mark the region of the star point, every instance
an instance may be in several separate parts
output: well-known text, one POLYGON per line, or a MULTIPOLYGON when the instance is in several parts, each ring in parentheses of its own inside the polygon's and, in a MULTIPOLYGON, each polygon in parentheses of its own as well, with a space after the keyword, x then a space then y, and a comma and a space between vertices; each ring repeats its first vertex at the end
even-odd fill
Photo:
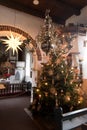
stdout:
POLYGON ((22 48, 21 50, 20 46, 22 43, 21 38, 20 40, 21 36, 16 36, 14 37, 12 33, 12 31, 10 36, 7 36, 7 39, 3 39, 3 43, 6 44, 7 48, 6 51, 9 51, 7 50, 12 49, 13 51, 13 55, 15 52, 18 53, 18 49, 22 51, 22 48))

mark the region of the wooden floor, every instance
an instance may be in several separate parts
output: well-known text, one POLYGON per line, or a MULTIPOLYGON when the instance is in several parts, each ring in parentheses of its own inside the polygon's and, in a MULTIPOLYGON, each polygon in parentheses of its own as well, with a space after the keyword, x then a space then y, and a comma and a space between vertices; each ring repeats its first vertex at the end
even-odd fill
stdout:
MULTIPOLYGON (((28 96, 22 96, 20 97, 21 96, 17 97, 4 99, 0 99, 0 130, 46 130, 46 129, 39 127, 40 126, 36 124, 26 112, 25 109, 29 107, 30 103, 30 97, 28 96)), ((81 127, 76 127, 78 128, 71 129, 74 130, 82 130, 81 127)), ((40 124, 40 122, 38 123, 40 124)))
POLYGON ((34 123, 31 119, 26 113, 24 110, 24 108, 28 107, 29 105, 29 96, 22 96, 24 97, 19 97, 4 99, 0 99, 0 130, 39 130, 39 129, 34 123))

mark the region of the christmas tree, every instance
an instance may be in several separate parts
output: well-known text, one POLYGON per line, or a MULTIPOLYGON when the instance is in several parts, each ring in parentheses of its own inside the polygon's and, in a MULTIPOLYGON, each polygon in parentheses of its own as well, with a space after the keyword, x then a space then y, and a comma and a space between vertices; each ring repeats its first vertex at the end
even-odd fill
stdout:
POLYGON ((64 31, 64 27, 60 27, 59 25, 59 28, 54 30, 53 26, 52 25, 52 21, 50 20, 49 13, 47 13, 45 19, 45 23, 42 29, 42 30, 38 36, 38 40, 40 41, 41 46, 40 46, 44 52, 48 55, 49 59, 47 63, 41 63, 42 68, 41 69, 40 74, 37 81, 37 86, 38 87, 34 88, 34 100, 30 107, 30 108, 32 112, 37 114, 37 113, 46 115, 53 112, 54 108, 57 107, 61 107, 63 108, 63 112, 68 112, 77 109, 81 108, 83 101, 82 95, 80 95, 79 90, 81 88, 82 80, 80 79, 80 75, 79 68, 76 66, 72 66, 72 60, 71 47, 72 49, 71 41, 73 40, 73 36, 69 33, 67 33, 64 31))

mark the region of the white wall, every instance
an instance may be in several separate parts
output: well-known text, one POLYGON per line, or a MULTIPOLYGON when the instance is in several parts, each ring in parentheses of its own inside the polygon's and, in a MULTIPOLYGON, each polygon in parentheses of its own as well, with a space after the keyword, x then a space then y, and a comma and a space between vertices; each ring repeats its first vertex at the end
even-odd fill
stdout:
POLYGON ((87 24, 87 6, 86 6, 81 10, 81 14, 79 16, 73 15, 69 18, 67 19, 65 24, 68 25, 70 23, 74 23, 75 25, 80 24, 87 24))
MULTIPOLYGON (((84 48, 84 41, 87 40, 87 32, 86 35, 84 36, 82 36, 78 34, 78 39, 77 43, 78 47, 78 52, 79 50, 80 54, 79 58, 82 58, 83 59, 82 63, 83 69, 83 78, 86 79, 87 79, 87 44, 84 48)), ((87 6, 86 6, 81 10, 81 14, 78 16, 74 15, 70 17, 70 18, 66 20, 66 25, 68 25, 70 23, 74 23, 74 25, 82 24, 86 26, 86 24, 87 26, 87 6)), ((86 31, 87 31, 87 27, 86 27, 86 31)))
MULTIPOLYGON (((30 35, 34 40, 37 35, 39 31, 41 26, 42 26, 43 22, 43 19, 41 19, 38 17, 33 16, 20 11, 15 10, 4 6, 0 5, 0 25, 6 25, 15 27, 20 29, 24 31, 30 35)), ((28 79, 26 80, 30 80, 30 70, 31 72, 30 68, 31 70, 30 65, 30 59, 28 56, 28 60, 27 65, 28 63, 27 67, 26 66, 25 69, 25 77, 28 79), (27 72, 26 69, 28 66, 27 72)), ((31 80, 33 80, 34 83, 35 77, 31 80)), ((34 87, 36 85, 32 83, 34 87)), ((1 33, 3 33, 2 31, 1 33)))
POLYGON ((12 9, 9 8, 4 6, 0 5, 0 24, 3 25, 8 25, 16 27, 20 29, 21 29, 26 32, 34 39, 35 39, 35 38, 38 33, 40 29, 40 27, 42 24, 43 20, 39 18, 25 13, 12 9))

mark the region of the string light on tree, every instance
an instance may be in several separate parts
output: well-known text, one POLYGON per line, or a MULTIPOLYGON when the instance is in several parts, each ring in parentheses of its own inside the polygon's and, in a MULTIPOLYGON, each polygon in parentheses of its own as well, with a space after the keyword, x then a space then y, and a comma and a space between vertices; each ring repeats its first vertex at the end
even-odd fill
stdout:
MULTIPOLYGON (((72 49, 71 41, 73 40, 74 36, 70 35, 71 34, 64 31, 64 27, 60 27, 60 26, 55 30, 52 25, 52 20, 50 19, 49 12, 47 12, 45 18, 44 27, 43 25, 42 29, 37 37, 36 41, 37 41, 38 45, 40 42, 40 49, 42 49, 49 57, 49 61, 46 63, 40 63, 44 66, 41 68, 41 72, 39 74, 37 82, 37 88, 39 88, 39 94, 36 90, 35 92, 37 100, 38 104, 37 107, 38 109, 38 105, 40 105, 39 113, 43 115, 43 113, 47 115, 47 114, 52 113, 55 107, 61 107, 63 108, 63 112, 68 112, 72 110, 74 110, 82 107, 80 106, 83 102, 82 97, 82 95, 75 90, 82 86, 81 85, 79 74, 78 68, 72 67, 72 63, 69 59, 69 56, 71 56, 71 47, 72 49)), ((32 112, 33 103, 32 105, 31 103, 31 109, 32 113, 34 110, 37 114, 38 113, 36 108, 35 110, 34 108, 32 112)))

